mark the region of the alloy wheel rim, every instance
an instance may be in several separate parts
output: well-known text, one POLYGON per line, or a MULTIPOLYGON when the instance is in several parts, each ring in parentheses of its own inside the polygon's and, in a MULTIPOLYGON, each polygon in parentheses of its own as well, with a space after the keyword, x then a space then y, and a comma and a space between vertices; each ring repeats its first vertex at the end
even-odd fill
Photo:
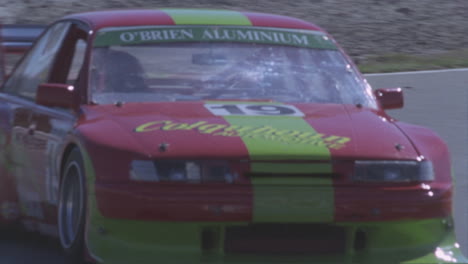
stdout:
POLYGON ((69 248, 72 246, 78 235, 82 214, 83 202, 82 191, 83 187, 80 180, 81 178, 81 171, 77 162, 71 162, 65 170, 64 178, 60 195, 58 218, 59 232, 61 243, 64 248, 69 248))

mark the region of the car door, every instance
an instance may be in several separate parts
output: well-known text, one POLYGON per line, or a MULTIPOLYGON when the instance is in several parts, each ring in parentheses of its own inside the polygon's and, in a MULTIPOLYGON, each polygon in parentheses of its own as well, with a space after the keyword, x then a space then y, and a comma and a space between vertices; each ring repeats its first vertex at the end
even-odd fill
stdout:
MULTIPOLYGON (((5 157, 4 166, 13 180, 16 191, 17 206, 23 219, 23 223, 27 228, 36 230, 41 228, 36 220, 42 220, 47 222, 50 212, 44 209, 44 202, 48 200, 45 188, 45 177, 44 172, 48 164, 49 153, 52 153, 48 138, 38 131, 51 131, 52 127, 38 121, 38 107, 35 103, 35 98, 38 85, 49 81, 53 75, 57 55, 65 42, 72 26, 71 22, 64 21, 56 23, 49 27, 20 62, 10 77, 3 86, 0 95, 0 115, 8 117, 0 128, 5 143, 0 151, 5 157)), ((62 110, 62 119, 72 119, 73 115, 62 110)), ((53 123, 51 120, 45 123, 53 123)))
MULTIPOLYGON (((36 148, 28 148, 28 154, 36 161, 34 168, 35 178, 40 191, 40 196, 41 206, 44 216, 38 226, 40 231, 47 234, 54 234, 56 231, 58 198, 60 179, 60 163, 61 159, 60 154, 68 142, 66 140, 67 136, 72 130, 77 118, 76 114, 73 110, 56 107, 52 108, 39 105, 35 105, 32 111, 31 123, 33 124, 33 130, 31 136, 34 142, 38 143, 36 148)), ((79 89, 77 85, 84 59, 86 47, 86 31, 82 30, 80 25, 72 24, 62 46, 58 52, 57 56, 54 62, 48 82, 51 83, 66 83, 74 86, 79 89)))

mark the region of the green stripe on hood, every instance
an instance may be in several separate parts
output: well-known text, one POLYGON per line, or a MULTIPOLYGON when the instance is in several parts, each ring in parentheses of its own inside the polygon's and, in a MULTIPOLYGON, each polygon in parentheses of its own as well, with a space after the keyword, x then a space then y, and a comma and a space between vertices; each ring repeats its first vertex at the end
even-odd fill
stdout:
POLYGON ((176 25, 244 25, 248 26, 252 25, 251 21, 247 17, 241 13, 236 11, 222 10, 215 10, 193 9, 162 9, 162 11, 168 14, 174 21, 176 25))
POLYGON ((287 139, 295 136, 294 132, 310 135, 319 135, 302 117, 252 116, 229 116, 225 118, 230 124, 244 128, 253 127, 260 127, 264 129, 258 129, 251 131, 239 131, 239 134, 248 149, 250 157, 253 161, 264 160, 330 160, 330 153, 325 144, 321 142, 321 138, 317 137, 317 142, 314 146, 300 142, 294 142, 287 139))
MULTIPOLYGON (((300 116, 264 116, 230 115, 223 118, 234 127, 247 148, 251 162, 251 181, 254 189, 253 200, 253 222, 331 222, 334 217, 334 191, 331 177, 313 178, 312 173, 332 173, 331 163, 325 163, 331 159, 329 150, 320 136, 314 138, 314 144, 305 144, 303 140, 297 136, 302 134, 308 143, 313 141, 311 137, 319 134, 300 116), (292 177, 291 173, 302 176, 300 177, 292 177)), ((242 105, 238 102, 222 102, 222 104, 231 104, 242 105)), ((281 105, 278 103, 268 103, 272 105, 281 105)), ((249 102, 244 104, 257 104, 249 102)))

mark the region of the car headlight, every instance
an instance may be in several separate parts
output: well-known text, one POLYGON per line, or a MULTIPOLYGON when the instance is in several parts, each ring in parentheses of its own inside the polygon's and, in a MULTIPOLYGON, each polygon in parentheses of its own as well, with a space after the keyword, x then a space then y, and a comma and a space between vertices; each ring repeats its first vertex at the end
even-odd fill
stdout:
POLYGON ((133 160, 130 165, 130 179, 138 181, 167 182, 232 182, 234 179, 234 175, 229 168, 227 163, 223 162, 204 162, 188 161, 166 160, 161 161, 139 160, 133 160))
POLYGON ((355 166, 353 178, 354 181, 369 182, 401 182, 424 181, 430 181, 434 180, 434 172, 432 164, 430 161, 424 160, 426 161, 355 161, 355 166))

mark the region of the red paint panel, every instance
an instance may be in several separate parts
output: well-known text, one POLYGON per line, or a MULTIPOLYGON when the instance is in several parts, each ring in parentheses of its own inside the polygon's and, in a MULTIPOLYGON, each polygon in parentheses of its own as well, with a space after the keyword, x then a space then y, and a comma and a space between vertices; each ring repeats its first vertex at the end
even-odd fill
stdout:
POLYGON ((290 17, 277 15, 249 12, 241 12, 252 22, 252 26, 263 27, 289 28, 302 29, 312 30, 317 31, 324 31, 319 27, 311 23, 298 19, 290 17))
POLYGON ((235 185, 191 184, 176 184, 177 189, 166 183, 150 183, 134 184, 129 178, 130 162, 135 159, 167 159, 228 160, 237 161, 233 167, 240 174, 247 169, 238 162, 239 160, 248 158, 248 151, 240 137, 215 136, 210 133, 210 126, 230 126, 223 118, 213 116, 200 102, 196 103, 189 103, 125 104, 122 108, 105 106, 86 107, 85 112, 93 118, 80 124, 80 137, 85 144, 93 163, 96 174, 96 193, 99 210, 106 216, 120 218, 147 219, 167 221, 250 221, 252 213, 253 192, 247 179, 240 179, 243 184, 235 185), (204 121, 208 126, 195 129, 172 129, 169 125, 165 131, 160 128, 144 132, 135 132, 136 128, 146 123, 160 120, 170 121, 177 127, 204 121), (167 151, 160 151, 159 147, 160 143, 168 143, 167 151), (221 214, 217 215, 217 210, 222 210, 221 214))
POLYGON ((14 179, 10 173, 4 167, 0 167, 0 223, 7 223, 12 222, 18 219, 19 215, 19 207, 16 186, 14 179))
POLYGON ((73 86, 67 84, 49 83, 43 83, 45 84, 40 84, 37 90, 36 103, 40 105, 52 107, 61 107, 69 109, 70 108, 77 108, 79 104, 76 98, 73 86))
POLYGON ((354 106, 339 105, 333 104, 298 104, 297 107, 306 115, 304 118, 318 133, 326 135, 332 135, 349 138, 349 141, 344 144, 344 147, 338 148, 330 148, 331 156, 333 160, 353 160, 360 159, 395 160, 416 160, 419 155, 405 135, 391 122, 387 120, 376 111, 372 109, 360 109, 354 106), (394 147, 397 143, 402 144, 405 148, 399 151, 394 147))
POLYGON ((335 220, 341 222, 381 221, 403 220, 414 219, 437 218, 447 217, 451 215, 452 194, 451 185, 443 184, 427 184, 425 189, 419 184, 411 186, 399 186, 389 187, 361 184, 356 184, 347 186, 335 186, 335 201, 336 211, 335 220))
POLYGON ((128 184, 114 185, 96 184, 96 192, 99 209, 103 216, 111 218, 141 220, 164 221, 213 221, 217 222, 246 221, 251 221, 252 217, 252 188, 249 186, 243 186, 228 184, 197 184, 175 183, 136 183, 138 184, 126 183, 128 184))
MULTIPOLYGON (((97 144, 97 142, 85 142, 86 148, 91 157, 96 175, 96 181, 99 182, 113 183, 118 182, 129 182, 130 163, 132 159, 143 159, 147 158, 142 154, 135 152, 125 150, 116 146, 111 147, 97 144)), ((122 138, 120 142, 126 142, 122 138)), ((110 140, 115 137, 109 136, 110 140)))
MULTIPOLYGON (((116 10, 112 11, 103 11, 82 13, 68 16, 64 18, 73 19, 78 19, 89 22, 95 31, 96 30, 105 27, 132 26, 143 25, 173 25, 175 24, 172 18, 164 12, 159 10, 116 10)), ((324 31, 319 27, 311 23, 295 18, 284 16, 251 12, 241 12, 250 20, 254 26, 265 27, 290 28, 303 29, 318 31, 324 31)))
POLYGON ((333 164, 333 173, 338 176, 333 178, 335 205, 335 220, 340 222, 357 221, 386 221, 410 219, 419 219, 451 216, 451 190, 449 162, 447 159, 448 155, 442 142, 436 141, 437 137, 431 132, 424 133, 419 130, 419 135, 414 128, 405 127, 423 151, 414 148, 413 144, 403 132, 386 116, 378 111, 350 106, 331 106, 322 105, 314 110, 314 105, 298 105, 299 110, 307 114, 306 119, 318 133, 329 133, 351 138, 345 147, 337 149, 330 148, 333 164), (393 160, 416 160, 420 154, 424 154, 424 156, 433 162, 436 175, 436 182, 426 184, 424 189, 421 184, 398 184, 392 183, 377 185, 378 184, 354 183, 351 178, 354 169, 352 161, 362 159, 393 160), (397 143, 403 145, 404 149, 398 150, 394 147, 397 143), (436 142, 438 147, 432 147, 436 142))
POLYGON ((40 203, 44 217, 41 222, 47 224, 54 226, 57 226, 58 206, 56 205, 51 204, 47 202, 40 202, 40 203))
MULTIPOLYGON (((188 158, 233 160, 248 159, 248 152, 240 137, 230 136, 219 136, 209 132, 209 125, 229 126, 223 118, 214 116, 205 108, 202 102, 173 102, 167 103, 127 104, 122 107, 90 107, 85 112, 95 111, 93 120, 87 125, 81 125, 81 131, 88 140, 86 145, 93 159, 97 176, 97 186, 98 206, 108 217, 180 221, 244 221, 251 219, 252 201, 253 193, 249 186, 236 184, 215 186, 182 184, 177 185, 183 193, 169 191, 167 183, 147 184, 153 189, 129 188, 125 190, 117 186, 103 185, 111 183, 132 184, 129 180, 129 164, 132 159, 183 159, 188 158), (135 128, 153 121, 167 121, 171 124, 164 130, 161 125, 145 127, 148 131, 135 132, 135 128), (187 128, 198 122, 206 122, 207 127, 187 128), (166 151, 160 151, 158 147, 160 143, 166 143, 170 145, 166 151), (222 217, 212 212, 223 210, 222 217), (137 153, 148 153, 147 158, 137 153)), ((441 182, 439 177, 436 182, 428 185, 431 189, 424 189, 421 185, 395 184, 380 185, 358 184, 351 182, 350 177, 353 171, 352 161, 356 159, 416 159, 419 155, 403 132, 378 111, 347 106, 299 104, 295 106, 305 114, 305 119, 318 133, 329 134, 350 138, 343 148, 331 149, 334 173, 340 176, 334 178, 336 212, 334 217, 338 221, 384 221, 408 219, 417 219, 449 216, 451 211, 451 185, 449 181, 441 182), (394 146, 395 142, 403 144, 406 148, 400 152, 394 146)), ((435 165, 436 173, 448 173, 448 160, 444 159, 441 164, 435 165)), ((418 135, 423 144, 423 135, 428 140, 435 137, 431 134, 418 135)), ((432 154, 427 156, 436 163, 438 156, 432 154)), ((432 153, 430 149, 424 149, 423 153, 432 153)))
MULTIPOLYGON (((100 212, 106 217, 124 219, 163 221, 252 221, 252 203, 253 191, 251 187, 243 185, 216 184, 153 183, 135 184, 130 183, 121 185, 96 184, 96 192, 100 212)), ((336 210, 335 221, 340 222, 390 221, 446 217, 451 215, 451 187, 444 185, 432 185, 430 190, 423 189, 420 185, 395 187, 359 186, 337 186, 335 198, 336 202, 336 210)))
POLYGON ((202 102, 175 102, 170 103, 147 103, 127 104, 121 108, 116 107, 110 108, 108 113, 115 122, 103 121, 109 117, 103 116, 101 122, 95 122, 87 133, 86 138, 93 139, 103 145, 112 145, 121 150, 136 151, 147 154, 150 158, 179 159, 190 158, 207 159, 211 158, 233 160, 245 159, 249 157, 247 148, 240 137, 215 135, 212 130, 219 126, 227 127, 231 125, 221 117, 216 117, 207 110, 202 102), (158 125, 153 126, 154 130, 143 132, 135 132, 136 127, 152 122, 165 122, 171 126, 158 125), (180 129, 176 127, 196 125, 199 121, 205 124, 189 129, 180 129), (163 143, 169 144, 167 151, 161 152, 158 146, 163 143))
POLYGON ((451 164, 450 159, 450 154, 447 146, 438 135, 434 132, 427 128, 415 125, 405 123, 401 122, 396 122, 396 124, 411 140, 417 149, 420 154, 426 159, 432 161, 437 181, 442 182, 452 182, 451 164))
POLYGON ((380 103, 382 109, 396 109, 403 108, 404 104, 403 93, 401 88, 388 88, 386 89, 379 89, 375 91, 374 92, 375 95, 377 99, 380 103))
POLYGON ((112 11, 102 11, 82 13, 65 17, 65 18, 70 19, 77 19, 81 20, 86 21, 91 24, 92 30, 97 30, 104 27, 135 26, 146 25, 173 25, 175 24, 171 17, 165 13, 159 10, 116 10, 112 11))

